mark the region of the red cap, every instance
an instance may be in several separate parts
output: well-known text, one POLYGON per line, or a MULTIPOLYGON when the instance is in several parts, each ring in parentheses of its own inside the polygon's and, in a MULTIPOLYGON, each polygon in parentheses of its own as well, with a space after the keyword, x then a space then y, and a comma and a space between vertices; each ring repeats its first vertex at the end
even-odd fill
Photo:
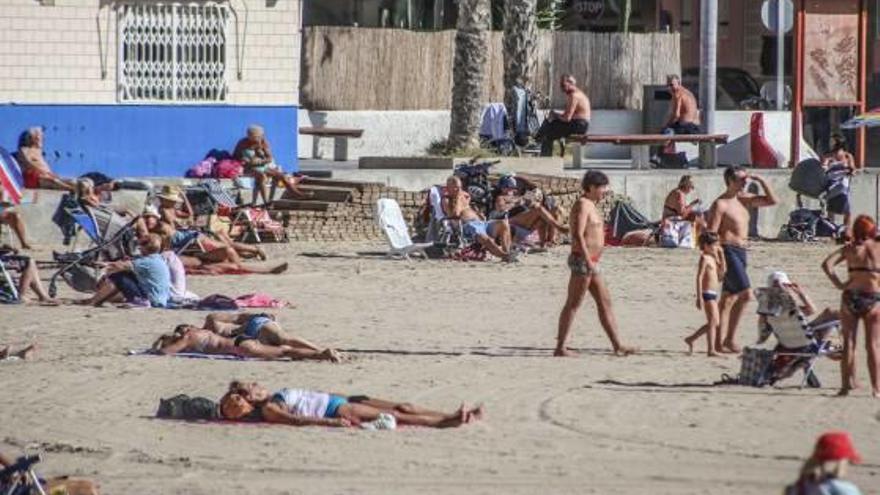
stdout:
POLYGON ((861 463, 861 457, 855 449, 848 433, 841 431, 831 431, 820 436, 816 444, 813 456, 816 460, 822 462, 846 459, 855 464, 861 463))

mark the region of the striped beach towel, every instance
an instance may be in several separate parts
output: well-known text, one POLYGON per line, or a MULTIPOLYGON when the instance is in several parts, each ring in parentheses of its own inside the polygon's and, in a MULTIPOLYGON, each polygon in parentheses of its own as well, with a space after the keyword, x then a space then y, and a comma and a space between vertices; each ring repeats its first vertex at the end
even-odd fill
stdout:
POLYGON ((9 199, 13 204, 20 204, 22 200, 24 185, 24 181, 22 171, 14 157, 4 148, 0 147, 0 188, 5 193, 5 197, 9 199))

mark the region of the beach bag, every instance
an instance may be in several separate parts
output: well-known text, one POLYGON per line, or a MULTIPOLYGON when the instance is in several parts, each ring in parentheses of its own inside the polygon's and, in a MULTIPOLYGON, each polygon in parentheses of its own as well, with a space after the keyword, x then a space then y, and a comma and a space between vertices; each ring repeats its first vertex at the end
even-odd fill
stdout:
POLYGON ((742 358, 741 369, 737 380, 738 384, 747 386, 762 387, 770 383, 770 370, 774 355, 773 350, 748 347, 744 347, 742 354, 742 358))
POLYGON ((218 162, 214 168, 214 174, 216 178, 223 179, 235 179, 243 173, 243 165, 240 161, 232 159, 225 159, 218 162))
POLYGON ((235 300, 227 296, 220 294, 213 294, 202 299, 197 305, 198 309, 205 310, 234 310, 239 309, 239 307, 235 300))
POLYGON ((210 399, 202 397, 191 397, 185 394, 181 394, 167 399, 161 399, 156 413, 156 417, 170 419, 195 420, 213 420, 221 418, 218 412, 219 408, 217 403, 210 399))
POLYGON ((661 225, 659 235, 659 246, 669 248, 694 248, 692 223, 684 220, 667 219, 661 225))
POLYGON ((189 178, 207 178, 213 176, 214 167, 217 162, 217 160, 212 157, 208 157, 194 165, 186 172, 185 176, 189 178))

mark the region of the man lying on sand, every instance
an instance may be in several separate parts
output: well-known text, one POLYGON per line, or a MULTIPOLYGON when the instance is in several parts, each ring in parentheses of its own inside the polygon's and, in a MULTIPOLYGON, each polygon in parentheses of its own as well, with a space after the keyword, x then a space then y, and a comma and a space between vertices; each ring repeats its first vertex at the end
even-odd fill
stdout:
POLYGON ((304 339, 286 333, 278 322, 275 315, 264 313, 237 313, 224 312, 207 314, 203 328, 222 336, 238 339, 253 339, 265 345, 276 346, 282 345, 314 351, 321 351, 322 349, 304 339))
POLYGON ((566 345, 573 320, 588 289, 596 303, 601 323, 616 355, 626 355, 634 353, 637 349, 621 344, 618 335, 616 319, 611 306, 610 295, 599 270, 599 261, 604 245, 604 218, 596 206, 608 189, 609 180, 604 173, 596 171, 588 171, 582 181, 583 194, 574 205, 570 216, 571 252, 567 262, 571 273, 569 280, 567 299, 559 317, 557 344, 554 357, 577 356, 566 345))
POLYGON ((259 384, 232 381, 228 391, 220 400, 220 413, 223 419, 257 421, 302 426, 358 427, 364 423, 374 421, 384 414, 393 416, 398 424, 441 428, 456 427, 482 419, 484 414, 482 405, 469 410, 462 404, 457 411, 449 413, 438 412, 408 404, 376 399, 361 395, 350 396, 305 390, 285 388, 273 393, 259 384))
POLYGON ((294 338, 288 337, 282 333, 277 333, 276 336, 288 342, 300 342, 295 346, 280 344, 265 344, 247 334, 240 334, 234 338, 226 337, 205 329, 183 324, 177 326, 171 334, 165 334, 159 337, 152 345, 152 349, 162 354, 172 354, 185 352, 218 355, 232 355, 241 357, 265 359, 275 359, 288 358, 296 360, 324 360, 339 363, 342 359, 342 355, 334 349, 319 350, 310 343, 294 338))

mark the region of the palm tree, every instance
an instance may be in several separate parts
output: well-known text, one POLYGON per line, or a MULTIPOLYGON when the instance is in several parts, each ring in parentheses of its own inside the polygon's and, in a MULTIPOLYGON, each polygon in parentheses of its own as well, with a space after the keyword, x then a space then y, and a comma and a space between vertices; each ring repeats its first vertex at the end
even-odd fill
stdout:
POLYGON ((489 48, 490 0, 460 0, 458 4, 458 19, 455 43, 450 131, 448 145, 451 150, 473 148, 480 146, 478 137, 484 85, 487 69, 487 55, 489 48))
POLYGON ((535 55, 537 44, 537 0, 505 0, 503 41, 504 77, 504 101, 512 128, 515 121, 515 94, 513 90, 514 86, 529 87, 534 73, 535 55))
POLYGON ((632 12, 632 0, 623 0, 623 4, 620 12, 619 25, 619 30, 624 33, 629 33, 629 25, 632 12))

